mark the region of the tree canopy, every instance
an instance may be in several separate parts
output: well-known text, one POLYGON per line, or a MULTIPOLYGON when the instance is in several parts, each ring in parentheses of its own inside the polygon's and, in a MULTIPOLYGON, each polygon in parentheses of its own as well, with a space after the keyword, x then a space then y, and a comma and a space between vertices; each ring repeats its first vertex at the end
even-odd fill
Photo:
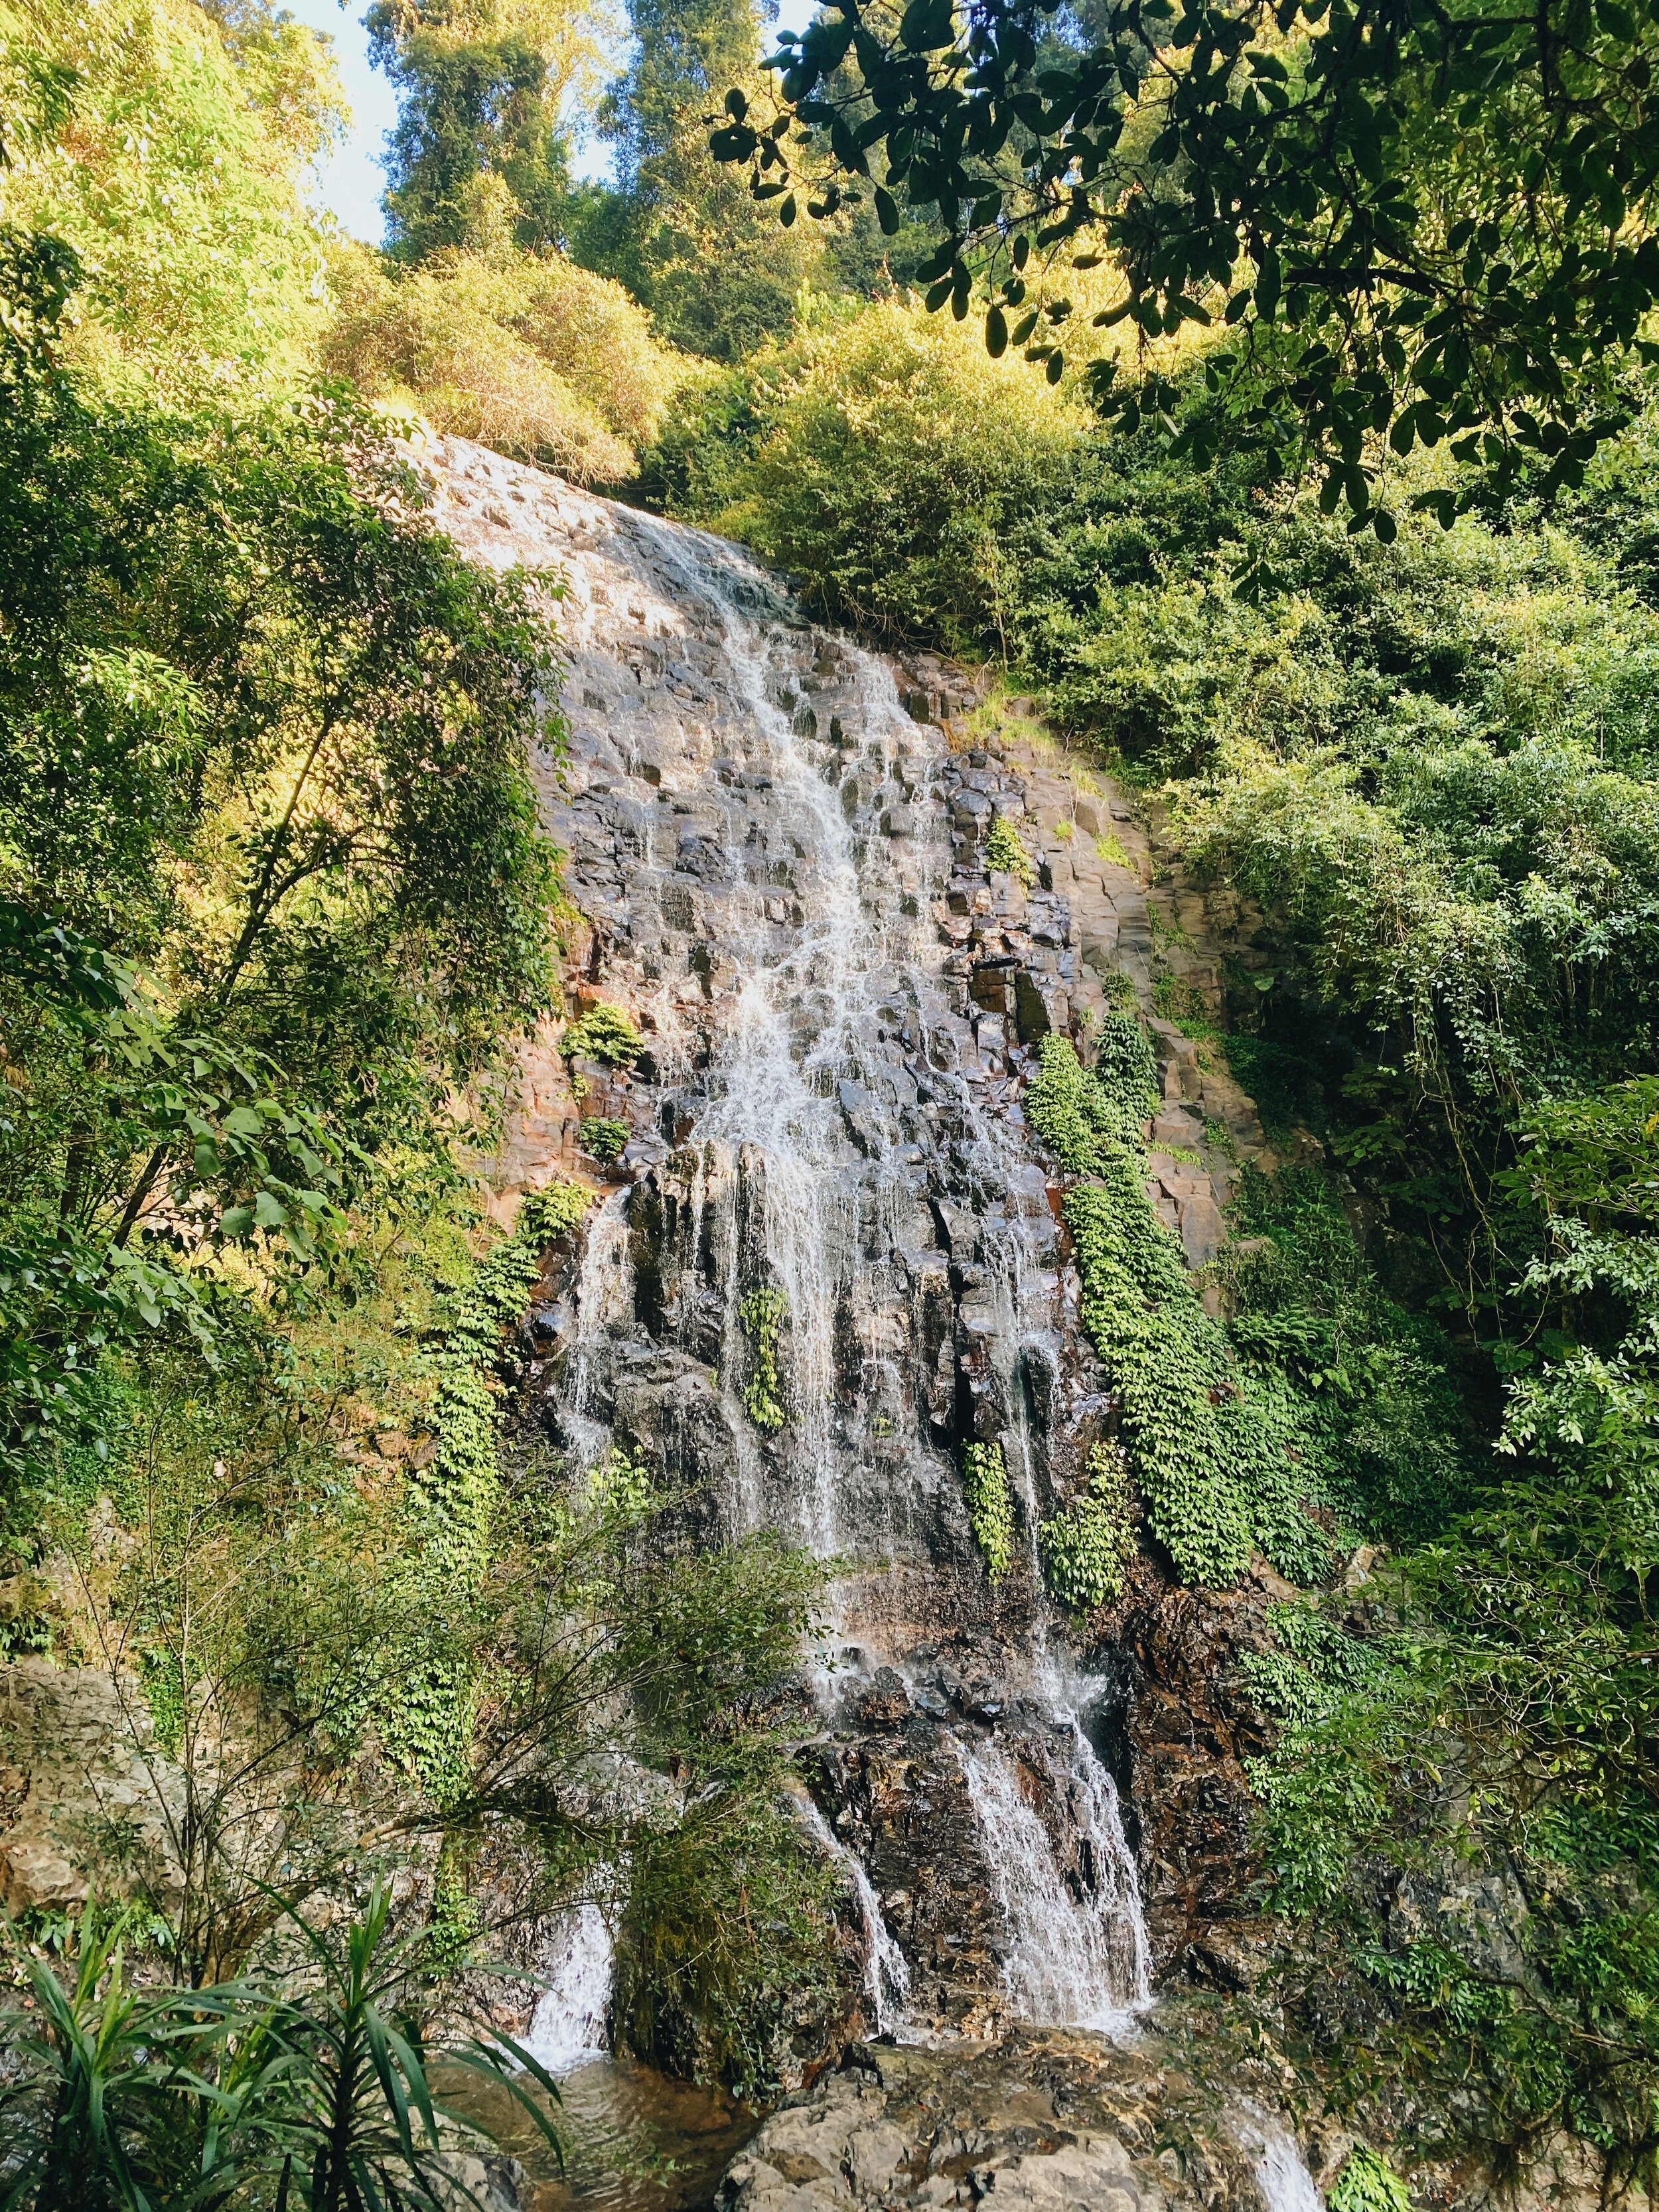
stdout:
POLYGON ((1614 0, 1553 0, 1528 11, 1396 0, 1111 0, 1082 12, 1015 0, 913 0, 901 13, 865 0, 836 0, 802 33, 781 37, 775 111, 765 118, 739 87, 711 142, 720 159, 749 165, 751 190, 793 222, 799 183, 831 169, 806 210, 820 217, 866 189, 890 233, 908 208, 931 222, 938 244, 923 269, 929 306, 964 318, 979 292, 991 351, 1018 347, 1056 379, 1089 337, 1066 295, 1071 271, 1109 262, 1122 293, 1088 319, 1154 338, 1188 323, 1218 326, 1207 370, 1213 405, 1178 416, 1174 386, 1121 358, 1098 358, 1090 378, 1100 409, 1130 426, 1144 414, 1164 421, 1178 452, 1200 460, 1224 437, 1322 467, 1327 498, 1389 535, 1394 519, 1370 503, 1377 441, 1400 453, 1446 441, 1468 473, 1416 495, 1443 517, 1526 473, 1547 490, 1577 484, 1596 444, 1628 415, 1618 382, 1659 291, 1659 242, 1650 234, 1659 141, 1653 74, 1659 29, 1651 7, 1614 0))

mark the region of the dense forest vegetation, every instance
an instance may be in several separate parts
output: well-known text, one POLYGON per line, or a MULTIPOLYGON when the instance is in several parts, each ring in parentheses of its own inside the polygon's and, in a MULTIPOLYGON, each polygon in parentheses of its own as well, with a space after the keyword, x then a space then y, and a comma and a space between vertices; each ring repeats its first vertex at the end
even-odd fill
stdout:
MULTIPOLYGON (((1321 82, 1297 44, 1370 18, 1194 11, 1169 34, 1190 63, 1159 120, 1150 31, 1117 9, 1045 18, 994 90, 998 185, 909 166, 915 144, 947 139, 951 33, 921 0, 849 27, 782 81, 807 129, 761 128, 761 21, 745 0, 641 0, 617 27, 569 0, 381 0, 369 12, 378 58, 398 88, 386 245, 374 251, 306 211, 306 169, 341 111, 324 45, 260 0, 9 0, 0 8, 0 1634, 9 1656, 48 1653, 140 1686, 155 1741, 186 1778, 171 1839, 185 1887, 163 1913, 134 1865, 75 1927, 38 1917, 11 1929, 10 1968, 33 1993, 0 2087, 34 2206, 379 2201, 349 2193, 382 2169, 419 2191, 424 2062, 386 2022, 462 1998, 483 1931, 468 1892, 475 1855, 503 1826, 534 1842, 538 1905, 590 1895, 625 1852, 651 1979, 624 1993, 641 2046, 763 2089, 786 2005, 811 2002, 833 1973, 836 1933, 822 1874, 768 1788, 787 1729, 777 1705, 813 1615, 817 1570, 781 1545, 678 1550, 652 1471, 615 1455, 584 1490, 497 1450, 495 1364, 544 1251, 578 1225, 586 1194, 558 1185, 503 1233, 486 1214, 480 1169, 517 1036, 559 1000, 560 856, 540 833, 527 762, 560 743, 556 598, 536 578, 469 567, 432 526, 395 432, 410 417, 743 538, 817 611, 988 665, 1143 795, 1190 866, 1248 894, 1273 930, 1272 965, 1237 981, 1225 1033, 1172 981, 1160 1002, 1257 1097, 1269 1133, 1319 1139, 1323 1165, 1247 1179, 1228 1277, 1231 1367, 1263 1418, 1294 1425, 1318 1539, 1243 1485, 1249 1540, 1297 1583, 1332 1594, 1286 1607, 1255 1687, 1279 1724, 1257 1775, 1272 1897, 1291 1931, 1275 2030, 1310 2069, 1431 2137, 1496 2144, 1565 2124, 1634 2168, 1659 2149, 1659 1852, 1651 1573, 1659 1554, 1659 424, 1645 343, 1649 16, 1598 0, 1564 25, 1584 77, 1534 88, 1502 42, 1456 58, 1457 132, 1389 78, 1354 129, 1341 204, 1365 284, 1307 274, 1318 218, 1259 160, 1223 191, 1204 85, 1321 82), (1497 1885, 1514 1937, 1504 1945, 1454 1921, 1401 1930, 1377 1910, 1382 1869, 1497 1885), (576 1811, 625 1701, 636 1749, 672 1778, 623 1834, 576 1811), (1508 229, 1516 143, 1554 162, 1565 201, 1528 277, 1508 229), (1410 365, 1404 279, 1470 263, 1435 365, 1410 365), (1096 128, 1114 98, 1092 198, 1028 146, 1096 128), (1185 163, 1201 181, 1126 244, 1109 210, 1185 163), (614 181, 575 181, 573 109, 597 106, 614 181), (343 1905, 349 1950, 300 1934, 301 1905, 343 1905), (343 2092, 352 2038, 381 2037, 376 2066, 343 2092), (1381 1563, 1358 1598, 1341 1559, 1362 1540, 1381 1563), (1255 304, 1231 313, 1243 233, 1255 304)), ((1068 1092, 1078 1143, 1110 1129, 1109 1099, 1068 1092)))

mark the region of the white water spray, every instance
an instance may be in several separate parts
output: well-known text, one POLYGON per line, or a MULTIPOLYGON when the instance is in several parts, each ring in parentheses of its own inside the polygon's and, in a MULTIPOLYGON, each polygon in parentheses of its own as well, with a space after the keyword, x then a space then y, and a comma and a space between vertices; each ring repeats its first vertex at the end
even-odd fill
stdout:
POLYGON ((1079 1732, 1073 1779, 1083 1807, 1079 1826, 1092 1861, 1093 1885, 1079 1896, 1060 1870, 1049 1832, 1025 1792, 1016 1760, 994 1737, 962 1753, 968 1790, 1001 1910, 1008 1949, 1002 1978, 1018 2016, 1042 2024, 1076 2026, 1121 2034, 1149 1999, 1147 1951, 1135 1872, 1121 1826, 1115 1786, 1079 1732))
POLYGON ((847 1875, 860 1910, 866 1942, 865 1982, 877 2034, 890 2033, 903 2039, 905 2007, 910 1984, 910 1970, 903 1952, 889 1929, 874 1888, 859 1856, 836 1837, 816 1804, 808 1797, 799 1801, 802 1819, 810 1831, 847 1875))
POLYGON ((1247 2104, 1234 2116, 1233 2130, 1249 2158, 1266 2212, 1324 2212, 1324 2202, 1308 2170, 1295 2137, 1281 2118, 1247 2104))
POLYGON ((590 1902, 566 1916, 557 1929, 545 1988, 537 2003, 524 2046, 550 2073, 562 2074, 605 2054, 605 2035, 614 1976, 614 1942, 609 1927, 599 1908, 590 1902))

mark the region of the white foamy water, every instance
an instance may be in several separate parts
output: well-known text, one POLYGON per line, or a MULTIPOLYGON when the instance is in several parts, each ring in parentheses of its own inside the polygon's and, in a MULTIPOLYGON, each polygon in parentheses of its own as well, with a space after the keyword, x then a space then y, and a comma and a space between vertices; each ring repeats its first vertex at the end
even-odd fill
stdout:
POLYGON ((585 2062, 605 2054, 606 2017, 613 1984, 614 1945, 611 1929, 598 1906, 587 1903, 565 1917, 558 1927, 545 1986, 524 2039, 525 2048, 551 2074, 565 2073, 585 2062))
POLYGON ((993 1737, 961 1753, 969 1796, 1001 1912, 1007 1949, 1003 1980, 1017 2015, 1037 2024, 1073 2026, 1121 2033, 1149 2000, 1149 1959, 1135 1870, 1123 1832, 1115 1784, 1078 1729, 1072 1777, 1079 1834, 1087 1846, 1088 1865, 1080 1896, 1062 1874, 1048 1828, 1024 1792, 1016 1759, 993 1737))
POLYGON ((860 1910, 866 1942, 865 1986, 871 2002, 875 2033, 890 2033, 903 2040, 906 2002, 910 1987, 910 1970, 904 1954, 889 1929, 878 1899, 859 1856, 836 1837, 815 1802, 809 1798, 799 1801, 802 1817, 807 1827, 847 1874, 860 1910))
POLYGON ((1324 2212, 1324 2200, 1310 2176, 1295 2137, 1282 2119, 1254 2106, 1245 2106, 1236 2114, 1232 2126, 1239 2142, 1249 2155, 1266 2212, 1324 2212))

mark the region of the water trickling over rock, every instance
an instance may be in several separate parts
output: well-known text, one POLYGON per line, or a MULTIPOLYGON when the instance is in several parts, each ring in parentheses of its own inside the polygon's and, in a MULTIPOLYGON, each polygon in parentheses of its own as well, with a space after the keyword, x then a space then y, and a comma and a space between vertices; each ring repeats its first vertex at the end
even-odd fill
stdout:
MULTIPOLYGON (((832 1739, 860 1759, 884 1740, 879 1684, 897 1684, 903 1757, 931 1761, 954 1812, 952 1879, 974 1894, 966 1943, 940 1886, 892 1834, 860 1820, 855 1775, 831 1753, 816 1776, 878 1966, 871 2021, 927 2036, 1018 2018, 1115 2022, 1146 2000, 1146 1942, 1113 1781, 1084 1730, 1109 1718, 1109 1698, 1079 1720, 1049 1692, 1051 1621, 1035 1569, 1036 1527, 1073 1480, 1103 1405, 1099 1374, 1077 1334, 1049 1182, 1029 1146, 1018 1108, 1023 1059, 1037 1037, 1101 1001, 1100 981, 1079 959, 1062 897, 985 870, 981 834, 997 813, 1024 814, 1022 788, 984 753, 962 753, 892 664, 804 619, 783 590, 736 547, 489 459, 450 452, 446 521, 482 551, 560 564, 570 758, 547 800, 588 934, 576 950, 574 993, 627 1008, 647 1041, 631 1077, 586 1065, 580 1113, 626 1121, 629 1135, 565 1300, 538 1319, 546 1425, 578 1460, 617 1438, 690 1486, 709 1541, 769 1526, 842 1563, 833 1595, 833 1668, 823 1687, 832 1739), (1006 1581, 988 1583, 963 1497, 959 1455, 970 1439, 1002 1444, 1021 1538, 1006 1581), (775 1334, 780 1423, 755 1416, 758 1297, 775 1334)), ((568 1164, 577 1109, 552 1122, 557 1060, 528 1070, 520 1144, 568 1164)))

